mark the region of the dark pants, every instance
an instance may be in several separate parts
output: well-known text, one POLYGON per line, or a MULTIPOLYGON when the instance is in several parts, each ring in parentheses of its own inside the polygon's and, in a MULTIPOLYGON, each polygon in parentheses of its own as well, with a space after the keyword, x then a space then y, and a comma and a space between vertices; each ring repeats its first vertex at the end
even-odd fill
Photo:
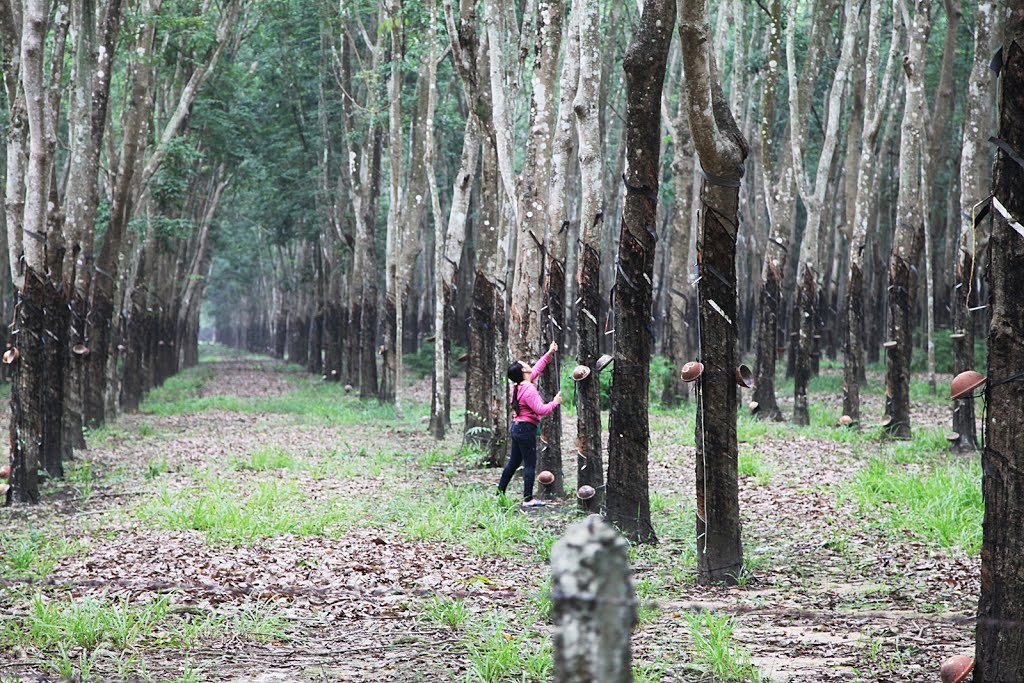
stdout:
POLYGON ((511 429, 511 450, 510 457, 504 468, 497 488, 504 493, 513 475, 520 465, 524 466, 523 476, 524 490, 524 500, 530 500, 533 496, 533 491, 536 463, 537 426, 527 422, 514 422, 511 429))

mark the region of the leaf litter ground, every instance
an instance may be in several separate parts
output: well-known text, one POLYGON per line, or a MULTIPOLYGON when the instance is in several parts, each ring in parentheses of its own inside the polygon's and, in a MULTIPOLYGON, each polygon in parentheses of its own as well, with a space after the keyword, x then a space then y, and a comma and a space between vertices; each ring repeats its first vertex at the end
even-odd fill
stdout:
MULTIPOLYGON (((448 524, 442 519, 466 499, 489 496, 498 472, 479 468, 461 450, 459 430, 440 445, 429 437, 421 420, 430 380, 412 386, 403 420, 366 409, 363 414, 304 413, 295 386, 310 381, 276 362, 237 357, 203 364, 192 396, 204 409, 126 416, 90 438, 91 445, 38 509, 4 509, 0 569, 7 584, 0 595, 0 680, 61 680, 69 674, 90 680, 221 681, 299 681, 546 680, 550 674, 546 552, 553 538, 577 518, 574 505, 556 501, 544 509, 509 513, 513 521, 497 528, 472 518, 473 509, 491 514, 485 503, 469 510, 470 518, 448 524), (100 629, 90 637, 46 621, 47 608, 68 614, 87 605, 104 605, 133 627, 100 629), (218 408, 227 396, 249 402, 218 408), (149 608, 158 616, 148 622, 137 614, 149 608)), ((845 485, 888 447, 872 439, 847 443, 812 431, 769 429, 741 444, 741 458, 751 458, 755 472, 740 479, 744 546, 749 566, 738 587, 697 587, 693 574, 693 411, 652 415, 651 474, 652 506, 662 543, 632 553, 638 592, 645 604, 633 646, 639 679, 669 681, 725 680, 695 642, 694 615, 702 612, 731 618, 732 635, 723 657, 751 662, 765 681, 933 681, 945 656, 973 650, 973 615, 978 593, 978 559, 893 526, 843 493, 845 485)), ((946 411, 927 401, 915 407, 915 424, 941 426, 946 411)), ((337 386, 324 390, 328 399, 357 404, 337 386)), ((574 443, 575 419, 563 418, 565 445, 574 443)))

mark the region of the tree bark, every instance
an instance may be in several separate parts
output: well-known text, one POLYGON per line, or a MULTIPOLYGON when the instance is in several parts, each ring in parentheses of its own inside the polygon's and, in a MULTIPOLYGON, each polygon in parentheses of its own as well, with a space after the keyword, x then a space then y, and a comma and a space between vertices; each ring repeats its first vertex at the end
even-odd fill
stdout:
POLYGON ((916 0, 913 21, 908 30, 908 52, 903 61, 906 92, 904 113, 901 129, 899 186, 895 235, 889 266, 889 336, 886 342, 887 373, 886 378, 886 413, 885 432, 892 438, 910 439, 911 435, 910 403, 909 394, 917 280, 916 273, 922 250, 924 225, 921 212, 922 188, 924 93, 924 76, 927 44, 931 26, 931 0, 916 0))
MULTIPOLYGON (((24 171, 23 181, 8 179, 7 201, 14 200, 14 206, 7 206, 8 234, 23 252, 24 266, 12 255, 12 278, 20 291, 15 328, 11 341, 19 355, 12 384, 10 434, 11 474, 7 502, 35 503, 39 501, 38 471, 46 465, 46 453, 61 436, 58 413, 57 430, 54 434, 50 411, 46 411, 47 368, 52 362, 52 354, 47 348, 50 319, 55 283, 48 277, 46 246, 48 241, 46 213, 50 162, 47 135, 46 89, 43 75, 44 51, 49 3, 44 0, 29 0, 22 9, 20 38, 20 95, 15 81, 14 98, 10 100, 12 128, 24 126, 13 135, 15 147, 9 144, 8 173, 15 169, 24 171), (20 156, 27 150, 27 159, 20 156)), ((5 48, 13 49, 18 42, 8 37, 12 32, 11 15, 4 14, 5 48)))
MULTIPOLYGON (((573 103, 579 83, 580 67, 580 13, 577 8, 571 14, 565 37, 566 46, 559 86, 559 103, 552 152, 550 188, 548 206, 548 223, 545 236, 546 251, 542 316, 542 324, 550 341, 558 342, 560 348, 565 349, 566 239, 569 223, 567 201, 567 188, 572 167, 570 161, 577 137, 575 133, 573 103)), ((548 419, 542 422, 541 444, 537 460, 537 471, 550 471, 556 477, 551 484, 540 483, 538 489, 541 497, 549 499, 565 497, 562 451, 562 419, 548 419)), ((558 353, 552 359, 549 372, 544 373, 540 389, 548 395, 555 395, 560 388, 562 354, 558 353)))
POLYGON ((1024 526, 1018 523, 1024 511, 1024 384, 1021 380, 1024 363, 1024 300, 1020 295, 1024 288, 1024 171, 1019 156, 1024 147, 1024 3, 1016 0, 1008 3, 1000 72, 998 137, 1002 142, 994 167, 991 254, 989 269, 991 319, 989 341, 986 429, 987 439, 982 457, 982 487, 985 504, 981 558, 981 584, 976 633, 976 666, 973 679, 981 683, 1008 683, 1019 680, 1024 669, 1024 625, 1020 622, 1024 607, 1024 526), (1005 150, 1015 150, 1016 160, 1005 150))
POLYGON ((792 145, 781 144, 779 163, 774 158, 775 144, 773 130, 783 31, 781 0, 773 0, 770 6, 768 68, 761 100, 760 136, 762 180, 765 187, 765 200, 770 227, 761 274, 761 285, 758 297, 758 311, 755 371, 756 381, 751 407, 752 412, 760 418, 779 421, 783 419, 775 394, 776 355, 781 345, 779 334, 781 316, 786 313, 783 284, 795 210, 795 188, 791 158, 792 145))
POLYGON ((602 296, 600 284, 601 270, 600 243, 603 230, 604 204, 603 186, 604 182, 603 151, 598 87, 600 82, 600 14, 598 0, 582 0, 578 8, 580 23, 580 78, 574 103, 579 141, 578 146, 581 180, 580 228, 581 242, 577 275, 579 296, 575 306, 577 345, 577 362, 592 369, 591 375, 576 385, 577 431, 576 448, 577 486, 592 486, 597 493, 593 498, 578 500, 580 509, 593 513, 600 511, 604 498, 604 464, 601 427, 599 370, 595 366, 600 352, 599 320, 602 296))
POLYGON ((627 85, 625 198, 622 216, 615 282, 615 353, 609 425, 607 516, 633 542, 656 543, 657 537, 651 522, 648 473, 650 356, 653 343, 651 324, 653 271, 656 241, 655 231, 660 159, 660 104, 676 11, 676 0, 656 0, 645 3, 638 25, 625 55, 623 67, 627 85))
POLYGON ((843 414, 849 417, 852 425, 860 426, 860 386, 864 377, 864 342, 866 335, 864 312, 865 281, 866 277, 865 258, 868 231, 878 185, 878 154, 876 144, 891 90, 892 67, 898 39, 896 24, 892 30, 891 45, 879 88, 878 83, 878 69, 880 61, 881 26, 883 7, 881 0, 873 0, 870 5, 868 36, 864 73, 865 83, 861 151, 857 166, 856 189, 850 248, 850 257, 846 304, 846 328, 843 397, 843 414))
MULTIPOLYGON (((388 143, 389 171, 389 208, 388 213, 385 262, 386 284, 384 319, 384 340, 381 348, 382 360, 382 373, 379 391, 379 401, 395 404, 397 413, 401 414, 401 405, 398 394, 401 353, 397 340, 402 321, 402 296, 400 281, 400 256, 403 239, 402 233, 403 197, 401 192, 403 147, 402 140, 402 87, 405 52, 402 10, 402 0, 388 0, 387 7, 391 54, 389 92, 388 143)), ((437 87, 431 81, 427 87, 437 87)))
POLYGON ((743 566, 738 493, 738 460, 736 426, 737 396, 734 374, 737 363, 735 251, 738 228, 739 189, 748 150, 722 94, 708 40, 705 7, 701 0, 685 0, 680 11, 680 35, 684 49, 684 63, 688 94, 690 128, 702 169, 698 238, 700 359, 706 369, 698 380, 696 484, 698 582, 705 584, 723 581, 736 584, 743 566))
MULTIPOLYGON (((469 77, 463 80, 464 95, 470 111, 467 117, 460 167, 454 183, 451 206, 447 224, 443 223, 434 164, 434 135, 433 114, 437 100, 432 99, 428 107, 426 135, 427 176, 431 194, 432 210, 435 226, 435 341, 433 403, 431 417, 431 431, 438 440, 443 439, 450 422, 450 398, 451 394, 450 373, 450 333, 454 326, 452 299, 466 234, 471 195, 479 157, 480 143, 480 121, 474 110, 478 93, 469 77)), ((436 88, 431 88, 431 97, 435 99, 436 88)), ((430 69, 436 69, 436 65, 432 60, 430 69)), ((436 80, 436 71, 432 71, 432 79, 436 80)))
MULTIPOLYGON (((665 351, 672 367, 679 368, 690 359, 692 316, 694 298, 691 294, 692 264, 690 254, 693 221, 692 210, 693 165, 694 151, 687 118, 686 90, 680 89, 678 108, 674 117, 666 116, 673 142, 672 176, 674 196, 667 260, 665 307, 666 329, 665 351)), ((662 391, 662 403, 670 407, 687 402, 689 397, 689 387, 677 372, 672 372, 662 391)))
MULTIPOLYGON (((1000 13, 995 2, 984 0, 976 7, 974 19, 974 52, 967 96, 960 164, 960 191, 959 206, 961 214, 957 253, 954 262, 954 286, 952 295, 954 374, 974 369, 975 324, 970 310, 980 293, 975 291, 977 246, 979 242, 978 230, 985 224, 977 224, 976 218, 980 209, 979 205, 988 193, 990 171, 985 152, 994 104, 994 75, 989 66, 994 43, 998 42, 1000 13)), ((950 446, 960 452, 978 450, 974 401, 971 396, 954 401, 952 413, 952 429, 959 436, 950 446)))
POLYGON ((554 101, 555 86, 562 36, 562 23, 565 7, 563 0, 539 0, 537 7, 536 42, 533 66, 530 111, 524 155, 524 169, 517 198, 517 250, 510 311, 510 344, 513 358, 532 361, 539 356, 544 336, 541 327, 541 310, 544 305, 542 284, 544 241, 548 220, 548 205, 552 147, 557 110, 554 101))

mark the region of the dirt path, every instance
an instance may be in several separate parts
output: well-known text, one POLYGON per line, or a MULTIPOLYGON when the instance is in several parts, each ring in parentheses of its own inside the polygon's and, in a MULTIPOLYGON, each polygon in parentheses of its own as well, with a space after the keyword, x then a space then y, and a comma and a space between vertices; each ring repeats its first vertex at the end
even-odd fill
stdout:
MULTIPOLYGON (((109 630, 91 647, 69 650, 68 659, 88 664, 88 680, 221 681, 389 681, 464 680, 481 667, 479 650, 490 635, 542 659, 547 624, 541 616, 547 569, 536 539, 558 532, 575 519, 571 505, 556 505, 522 517, 527 540, 505 545, 506 555, 482 554, 467 541, 415 540, 438 536, 421 530, 468 499, 488 491, 497 475, 452 455, 460 447, 458 431, 441 445, 430 439, 413 408, 405 420, 323 418, 289 411, 297 379, 272 362, 244 359, 205 364, 201 398, 237 396, 277 402, 239 412, 210 405, 200 413, 125 416, 105 432, 41 509, 0 512, 0 525, 13 530, 0 545, 3 577, 43 576, 41 585, 11 584, 0 596, 0 680, 61 680, 53 665, 58 647, 5 646, 13 629, 28 630, 44 622, 42 604, 83 605, 91 602, 154 609, 155 623, 136 626, 146 637, 122 642, 109 630), (39 544, 37 564, 52 556, 53 567, 12 570, 19 547, 39 544), (439 619, 431 606, 460 604, 466 613, 439 619), (273 532, 249 529, 246 514, 273 532)), ((764 437, 741 447, 766 463, 771 476, 741 480, 745 550, 754 567, 740 588, 697 587, 685 567, 692 554, 693 447, 680 446, 693 430, 683 419, 658 416, 653 420, 651 479, 664 520, 659 548, 638 550, 635 567, 641 597, 653 603, 634 638, 635 658, 658 681, 709 680, 693 660, 688 617, 701 607, 734 617, 734 636, 766 678, 783 681, 933 681, 946 655, 973 650, 971 615, 978 591, 976 560, 872 529, 854 502, 838 500, 835 489, 861 468, 869 454, 840 443, 798 436, 764 437)), ((567 444, 573 443, 574 420, 565 419, 567 444)))

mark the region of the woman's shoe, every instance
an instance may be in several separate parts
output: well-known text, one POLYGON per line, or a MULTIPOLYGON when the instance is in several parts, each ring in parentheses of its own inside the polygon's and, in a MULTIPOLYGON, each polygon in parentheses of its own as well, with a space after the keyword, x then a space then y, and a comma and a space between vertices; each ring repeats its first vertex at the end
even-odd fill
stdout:
POLYGON ((524 502, 523 505, 525 507, 542 507, 546 505, 543 501, 533 498, 524 502))

